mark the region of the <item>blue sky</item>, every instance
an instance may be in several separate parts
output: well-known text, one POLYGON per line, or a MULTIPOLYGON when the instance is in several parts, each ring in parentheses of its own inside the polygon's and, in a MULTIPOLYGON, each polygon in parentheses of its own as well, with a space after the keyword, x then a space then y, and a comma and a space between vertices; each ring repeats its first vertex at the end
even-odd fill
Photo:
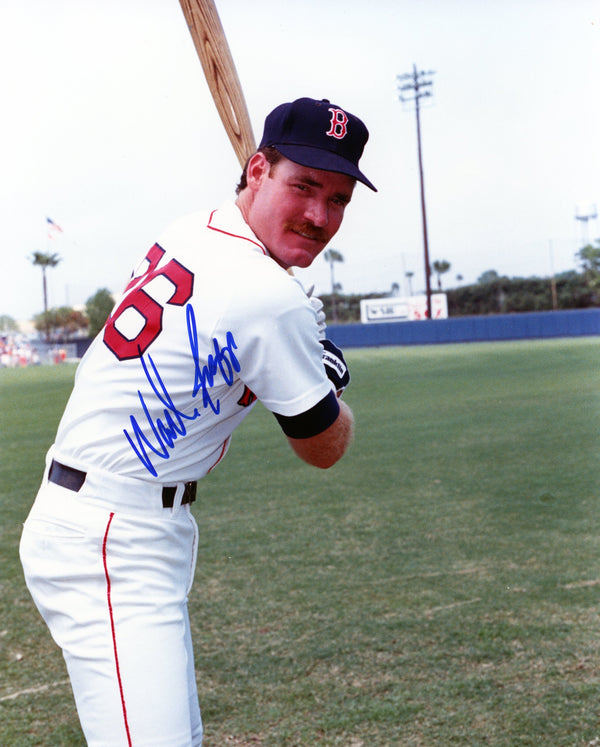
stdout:
MULTIPOLYGON (((414 112, 397 98, 396 76, 413 68, 434 70, 432 96, 421 111, 430 258, 452 263, 445 283, 472 282, 489 268, 510 276, 547 275, 576 267, 575 254, 585 239, 599 237, 598 220, 577 221, 600 205, 600 167, 598 73, 600 69, 600 15, 598 3, 585 0, 398 0, 303 2, 216 0, 241 80, 257 139, 266 113, 280 103, 305 95, 329 99, 362 117, 372 133, 361 166, 380 191, 375 195, 359 184, 342 228, 331 244, 346 258, 336 269, 336 278, 347 292, 387 291, 395 281, 406 291, 405 272, 414 272, 413 290, 424 289, 421 221, 414 112)), ((0 5, 0 61, 4 72, 0 85, 4 114, 0 122, 2 167, 0 178, 4 266, 0 311, 23 320, 42 310, 41 273, 28 259, 34 251, 58 252, 63 261, 49 273, 50 305, 81 304, 99 288, 121 290, 136 259, 172 219, 199 208, 215 207, 232 196, 240 169, 219 121, 177 0, 29 0, 4 0, 0 5), (64 229, 54 240, 47 238, 46 216, 64 229)), ((328 292, 329 268, 321 257, 299 277, 328 292)))

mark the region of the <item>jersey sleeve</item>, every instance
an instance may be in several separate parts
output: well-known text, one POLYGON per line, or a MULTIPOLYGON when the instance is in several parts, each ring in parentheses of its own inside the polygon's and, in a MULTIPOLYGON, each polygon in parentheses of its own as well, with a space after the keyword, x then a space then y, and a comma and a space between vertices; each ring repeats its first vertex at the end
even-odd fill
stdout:
POLYGON ((300 283, 277 267, 266 267, 274 264, 269 258, 256 258, 262 268, 254 275, 258 282, 245 284, 232 295, 232 307, 222 323, 233 333, 237 347, 236 354, 240 363, 240 378, 265 406, 275 414, 289 418, 308 412, 329 395, 331 387, 322 362, 322 347, 318 339, 318 330, 315 313, 300 283))

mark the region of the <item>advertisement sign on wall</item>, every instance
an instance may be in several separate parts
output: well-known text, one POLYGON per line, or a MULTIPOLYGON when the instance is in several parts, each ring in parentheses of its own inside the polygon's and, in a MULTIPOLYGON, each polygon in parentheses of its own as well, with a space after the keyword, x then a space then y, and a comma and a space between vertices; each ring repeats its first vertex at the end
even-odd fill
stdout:
MULTIPOLYGON (((422 320, 427 318, 427 299, 425 295, 406 297, 393 297, 374 299, 364 299, 360 301, 361 313, 361 323, 408 321, 422 320)), ((448 319, 447 297, 445 293, 436 293, 431 295, 432 319, 448 319)))

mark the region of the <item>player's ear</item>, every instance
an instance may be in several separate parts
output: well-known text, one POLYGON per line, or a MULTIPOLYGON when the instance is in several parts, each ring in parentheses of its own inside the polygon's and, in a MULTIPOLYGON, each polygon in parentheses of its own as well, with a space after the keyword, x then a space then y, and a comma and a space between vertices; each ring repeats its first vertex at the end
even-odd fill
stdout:
POLYGON ((256 152, 249 160, 247 166, 247 186, 253 191, 257 191, 264 179, 268 177, 270 166, 264 154, 260 152, 256 152))

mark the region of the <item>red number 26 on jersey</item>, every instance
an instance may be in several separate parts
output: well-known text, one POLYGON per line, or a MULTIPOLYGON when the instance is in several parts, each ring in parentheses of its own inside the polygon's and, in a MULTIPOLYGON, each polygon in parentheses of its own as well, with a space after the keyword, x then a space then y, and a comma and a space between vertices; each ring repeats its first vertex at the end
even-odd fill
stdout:
POLYGON ((162 332, 163 306, 150 295, 145 288, 152 280, 161 276, 167 279, 174 287, 174 291, 166 303, 171 305, 182 306, 192 297, 194 274, 174 259, 157 269, 158 263, 166 252, 156 243, 149 251, 146 258, 150 266, 143 275, 133 278, 126 288, 124 298, 106 323, 103 338, 104 342, 119 360, 138 359, 162 332), (134 336, 129 338, 118 329, 118 322, 129 309, 133 309, 139 315, 140 325, 134 336))

